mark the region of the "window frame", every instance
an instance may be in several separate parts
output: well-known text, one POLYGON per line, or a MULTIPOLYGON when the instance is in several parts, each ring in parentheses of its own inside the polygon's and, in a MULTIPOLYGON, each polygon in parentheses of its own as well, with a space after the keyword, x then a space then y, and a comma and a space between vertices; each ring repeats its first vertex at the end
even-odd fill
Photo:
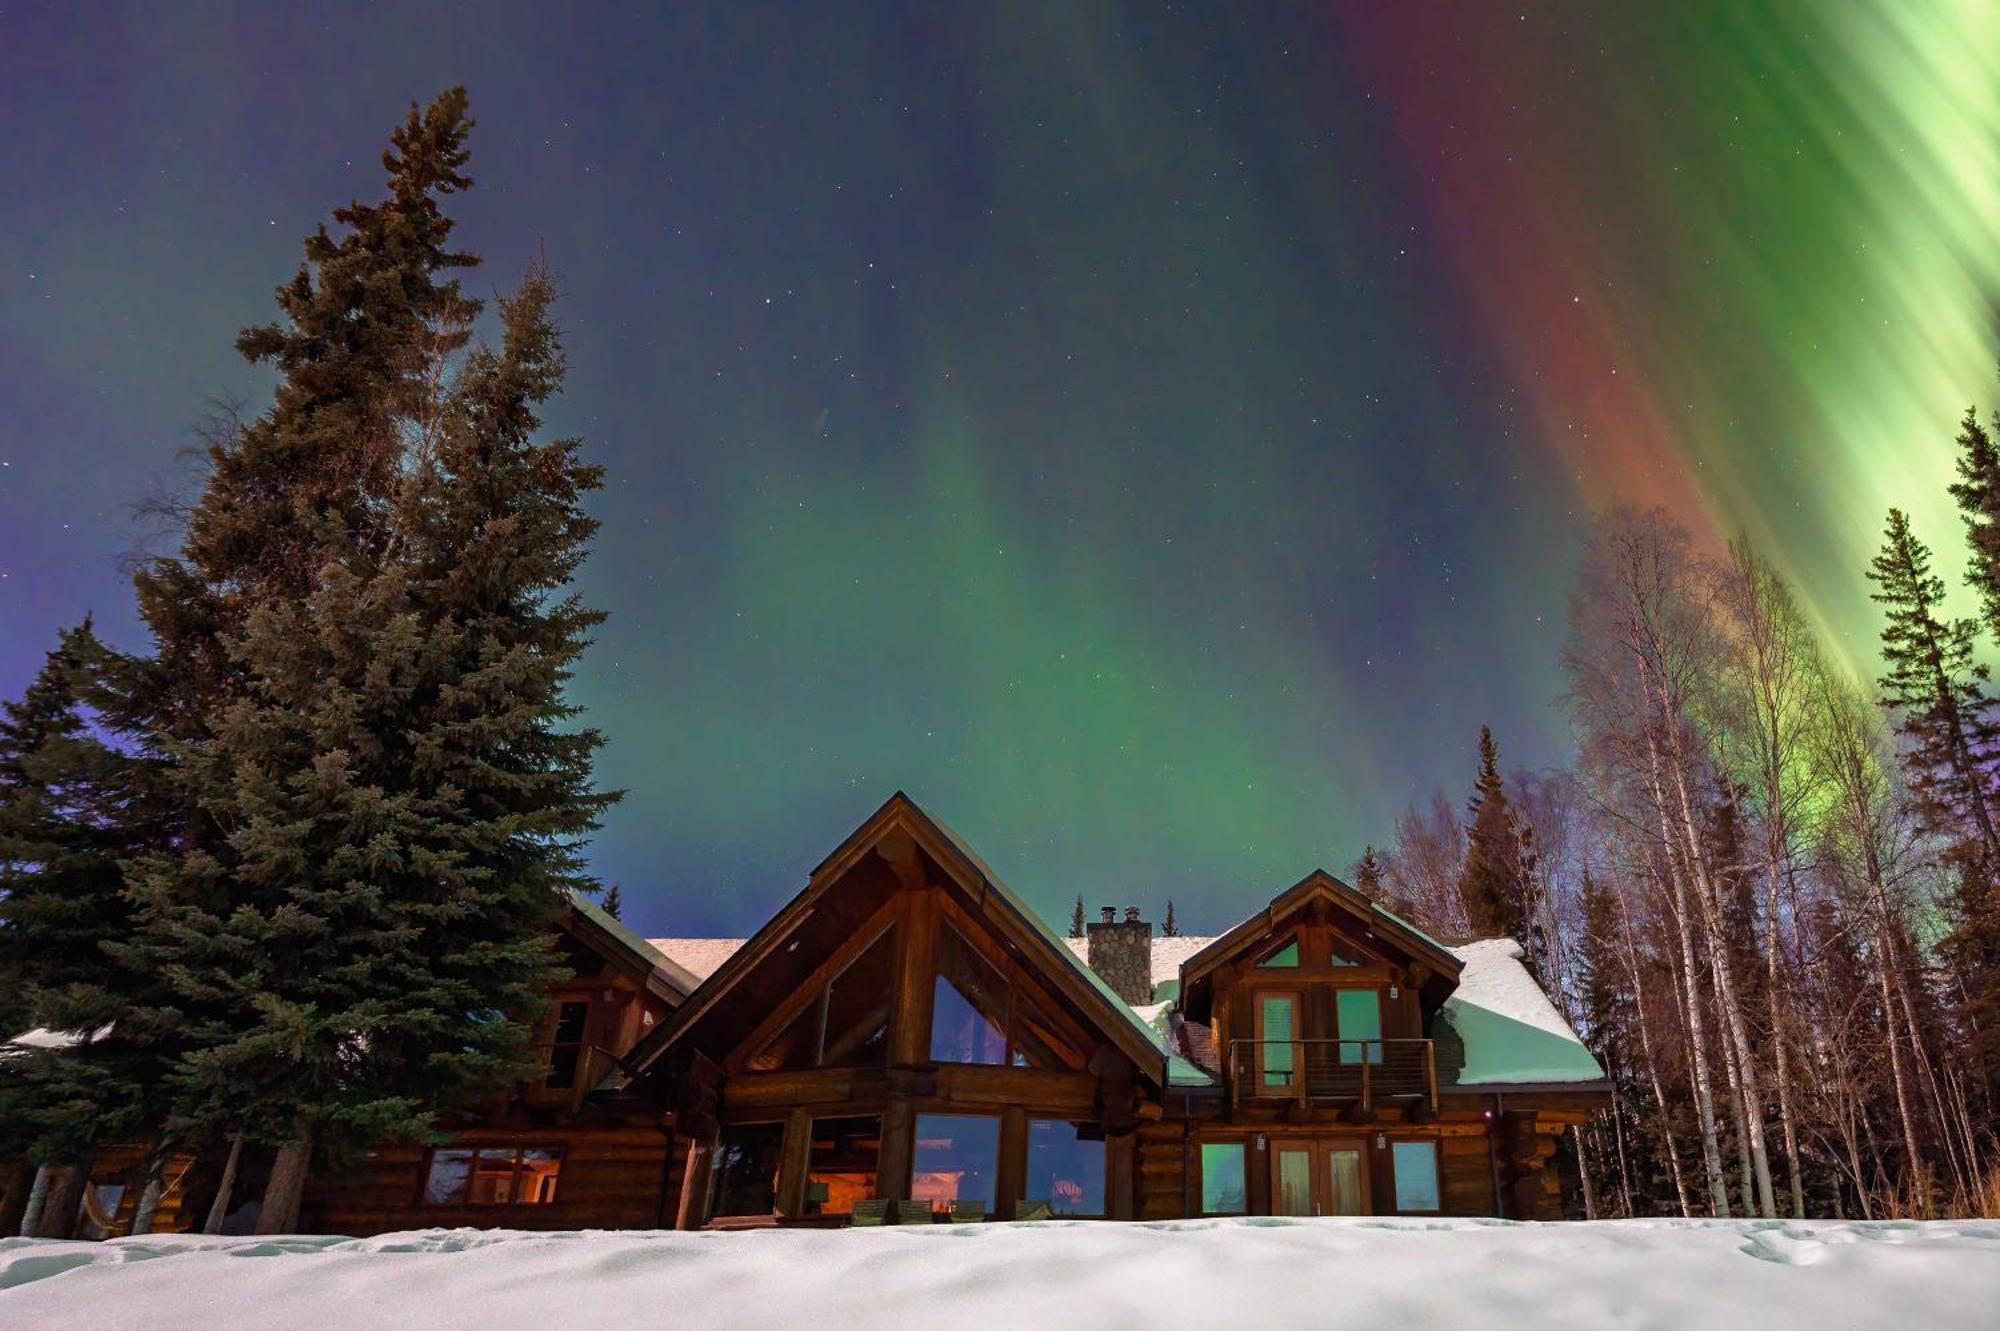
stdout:
POLYGON ((568 1155, 568 1145, 540 1140, 524 1140, 511 1143, 454 1143, 435 1145, 426 1149, 418 1176, 415 1205, 418 1210, 443 1210, 457 1208, 485 1211, 518 1208, 538 1209, 558 1205, 563 1201, 562 1174, 568 1155), (525 1201, 521 1199, 522 1159, 524 1152, 531 1151, 548 1151, 556 1161, 552 1195, 544 1201, 525 1201), (503 1201, 474 1201, 471 1196, 472 1185, 482 1156, 496 1157, 503 1153, 511 1156, 508 1197, 503 1201), (433 1201, 429 1198, 431 1178, 437 1155, 442 1152, 467 1154, 466 1172, 461 1185, 462 1195, 455 1200, 433 1201))
MULTIPOLYGON (((1007 1155, 1003 1114, 970 1112, 952 1108, 925 1109, 917 1108, 910 1117, 911 1147, 909 1154, 909 1177, 904 1180, 904 1195, 914 1201, 916 1175, 920 1174, 919 1159, 923 1136, 922 1124, 926 1118, 943 1118, 957 1120, 981 1120, 993 1124, 993 1157, 990 1163, 990 1188, 993 1195, 985 1198, 988 1208, 983 1217, 989 1221, 1001 1212, 1002 1200, 999 1195, 1003 1160, 1007 1155)), ((930 1205, 934 1215, 949 1214, 949 1204, 940 1212, 934 1200, 930 1205)), ((1109 1203, 1109 1177, 1107 1152, 1107 1207, 1109 1203)), ((1025 1146, 1021 1164, 1025 1171, 1025 1146)))

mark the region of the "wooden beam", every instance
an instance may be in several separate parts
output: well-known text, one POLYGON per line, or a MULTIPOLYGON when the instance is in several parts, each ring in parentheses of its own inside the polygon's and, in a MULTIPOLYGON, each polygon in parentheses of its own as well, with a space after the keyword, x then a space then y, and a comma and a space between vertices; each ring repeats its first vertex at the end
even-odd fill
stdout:
POLYGON ((930 888, 905 894, 893 1014, 889 1032, 890 1064, 906 1066, 928 1063, 935 975, 936 932, 939 918, 938 889, 930 888))
POLYGON ((1002 1112, 1000 1124, 994 1215, 997 1219, 1012 1220, 1016 1215, 1016 1205, 1025 1192, 1028 1121, 1026 1108, 1013 1105, 1002 1112))
POLYGON ((776 1212, 779 1216, 796 1217, 805 1215, 805 1197, 811 1138, 812 1110, 802 1107, 793 1109, 786 1119, 780 1152, 776 1212))
POLYGON ((914 1149, 914 1114, 909 1101, 901 1097, 893 1097, 884 1109, 881 1148, 878 1158, 877 1193, 881 1199, 908 1200, 914 1149))

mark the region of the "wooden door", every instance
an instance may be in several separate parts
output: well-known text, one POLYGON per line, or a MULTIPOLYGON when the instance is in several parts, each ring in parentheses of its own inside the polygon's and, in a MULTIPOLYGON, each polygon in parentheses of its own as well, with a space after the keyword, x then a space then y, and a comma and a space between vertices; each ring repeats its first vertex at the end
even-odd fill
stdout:
POLYGON ((1277 1139, 1271 1146, 1271 1211, 1273 1215, 1302 1216, 1369 1215, 1368 1174, 1365 1142, 1359 1139, 1277 1139))

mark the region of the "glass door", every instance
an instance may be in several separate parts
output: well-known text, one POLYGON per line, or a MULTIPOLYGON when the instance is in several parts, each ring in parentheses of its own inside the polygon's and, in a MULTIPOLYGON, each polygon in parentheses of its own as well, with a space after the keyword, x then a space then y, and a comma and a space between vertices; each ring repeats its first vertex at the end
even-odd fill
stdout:
POLYGON ((1283 1216, 1336 1216, 1369 1214, 1365 1144, 1352 1140, 1291 1140, 1274 1142, 1271 1149, 1271 1214, 1283 1216))
POLYGON ((1272 1205, 1273 1214, 1283 1216, 1311 1216, 1319 1213, 1315 1207, 1314 1170, 1315 1144, 1310 1142, 1274 1146, 1272 1205))

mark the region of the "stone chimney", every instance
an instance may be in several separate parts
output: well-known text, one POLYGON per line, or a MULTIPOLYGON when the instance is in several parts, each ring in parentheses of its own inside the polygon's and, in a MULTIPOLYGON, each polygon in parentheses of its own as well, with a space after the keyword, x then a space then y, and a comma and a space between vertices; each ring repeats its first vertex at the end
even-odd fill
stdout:
POLYGON ((1124 919, 1119 921, 1115 907, 1101 907, 1101 920, 1086 925, 1087 963, 1121 999, 1133 1006, 1153 1003, 1151 956, 1152 924, 1141 919, 1138 906, 1126 906, 1124 919))

